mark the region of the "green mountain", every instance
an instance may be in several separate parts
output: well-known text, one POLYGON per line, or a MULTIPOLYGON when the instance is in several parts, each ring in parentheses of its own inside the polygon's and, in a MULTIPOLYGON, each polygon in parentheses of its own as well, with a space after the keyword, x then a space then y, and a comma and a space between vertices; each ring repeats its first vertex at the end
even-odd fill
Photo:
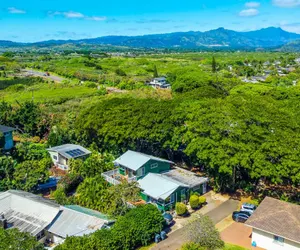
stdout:
MULTIPOLYGON (((53 40, 34 43, 30 44, 26 44, 26 46, 31 46, 46 47, 56 45, 72 44, 77 45, 104 45, 119 46, 141 48, 182 48, 191 49, 208 48, 231 49, 256 49, 260 48, 267 49, 278 48, 286 44, 294 41, 300 38, 300 34, 292 33, 283 30, 280 28, 270 27, 261 30, 246 32, 239 32, 220 28, 204 32, 195 31, 160 34, 137 36, 108 36, 90 39, 70 40, 53 40)), ((13 43, 11 46, 24 46, 24 44, 17 44, 13 43)), ((8 42, 5 41, 6 46, 10 46, 8 42)), ((0 48, 2 45, 0 41, 0 48)))

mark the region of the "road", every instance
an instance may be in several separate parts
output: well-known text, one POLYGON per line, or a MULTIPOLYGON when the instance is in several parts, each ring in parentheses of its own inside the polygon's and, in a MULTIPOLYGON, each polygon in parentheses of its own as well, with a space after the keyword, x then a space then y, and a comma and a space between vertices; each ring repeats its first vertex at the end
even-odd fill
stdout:
MULTIPOLYGON (((165 250, 163 249, 175 250, 180 249, 183 244, 187 241, 185 238, 185 229, 184 227, 182 228, 177 230, 169 235, 167 239, 159 243, 150 250, 165 250)), ((233 200, 229 199, 231 200, 226 201, 219 206, 205 214, 211 218, 214 224, 216 224, 224 219, 234 211, 236 211, 238 205, 238 201, 233 200)))
POLYGON ((65 79, 62 77, 53 75, 47 76, 43 75, 46 73, 44 72, 42 72, 30 69, 31 70, 24 69, 26 70, 21 70, 24 72, 28 75, 31 75, 41 77, 57 82, 61 82, 65 79))

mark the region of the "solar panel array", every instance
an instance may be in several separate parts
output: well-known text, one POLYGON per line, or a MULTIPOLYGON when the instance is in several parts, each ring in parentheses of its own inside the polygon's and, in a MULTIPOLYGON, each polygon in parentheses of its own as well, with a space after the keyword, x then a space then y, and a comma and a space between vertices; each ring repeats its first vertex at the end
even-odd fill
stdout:
POLYGON ((72 157, 77 157, 85 154, 85 152, 79 149, 73 149, 75 150, 66 151, 66 153, 70 155, 72 157))

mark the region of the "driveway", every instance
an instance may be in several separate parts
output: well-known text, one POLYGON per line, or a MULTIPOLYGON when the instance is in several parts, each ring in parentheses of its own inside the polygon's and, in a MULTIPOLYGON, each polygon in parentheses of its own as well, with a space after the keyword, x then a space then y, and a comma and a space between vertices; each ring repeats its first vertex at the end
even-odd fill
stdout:
POLYGON ((62 77, 53 75, 47 76, 43 75, 46 73, 44 72, 42 72, 30 69, 25 69, 21 71, 25 72, 27 75, 31 75, 44 78, 54 81, 59 82, 61 82, 65 79, 62 77))
POLYGON ((233 222, 233 223, 224 230, 221 232, 221 236, 222 240, 228 243, 244 247, 244 248, 249 249, 262 250, 262 248, 256 247, 252 247, 251 244, 252 239, 251 241, 252 228, 249 227, 242 223, 233 222))
MULTIPOLYGON (((170 234, 169 234, 167 239, 159 243, 150 250, 165 250, 163 249, 176 250, 181 248, 181 247, 187 240, 185 236, 185 227, 183 227, 170 234)), ((225 218, 229 215, 234 211, 236 211, 238 205, 238 201, 233 200, 229 199, 217 207, 212 210, 205 213, 204 214, 208 216, 212 219, 213 223, 216 224, 225 218)))

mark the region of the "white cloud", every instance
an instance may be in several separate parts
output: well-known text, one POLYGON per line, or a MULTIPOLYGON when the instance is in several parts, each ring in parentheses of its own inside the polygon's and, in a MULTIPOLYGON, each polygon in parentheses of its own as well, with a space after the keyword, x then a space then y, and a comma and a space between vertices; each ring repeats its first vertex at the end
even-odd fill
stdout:
POLYGON ((57 11, 49 11, 48 14, 50 16, 64 16, 65 18, 74 19, 83 19, 95 21, 103 21, 107 19, 106 17, 102 16, 86 16, 83 14, 79 12, 69 11, 65 12, 57 11))
POLYGON ((239 16, 244 17, 250 17, 255 16, 259 14, 259 11, 257 9, 251 8, 253 9, 248 9, 242 10, 239 14, 239 16))
POLYGON ((260 7, 261 4, 258 2, 248 2, 244 5, 248 8, 256 8, 260 7))
POLYGON ((93 16, 91 17, 86 17, 87 20, 98 21, 105 21, 107 18, 103 16, 93 16))
POLYGON ((8 7, 8 12, 14 14, 25 14, 26 12, 26 11, 19 9, 18 9, 14 7, 10 7, 9 9, 8 7))
POLYGON ((300 0, 272 0, 273 5, 280 7, 287 8, 289 8, 300 7, 300 0))

